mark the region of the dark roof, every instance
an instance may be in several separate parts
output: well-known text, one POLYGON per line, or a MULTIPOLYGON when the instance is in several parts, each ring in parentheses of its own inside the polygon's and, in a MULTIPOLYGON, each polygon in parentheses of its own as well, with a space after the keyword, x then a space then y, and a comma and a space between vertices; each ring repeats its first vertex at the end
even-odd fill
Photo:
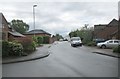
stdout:
POLYGON ((27 34, 35 34, 33 33, 38 34, 46 34, 51 35, 51 34, 45 31, 40 29, 35 29, 37 30, 32 30, 28 32, 24 33, 27 34))
POLYGON ((15 31, 11 32, 10 30, 9 32, 10 34, 14 36, 25 37, 25 36, 15 31))
POLYGON ((107 26, 109 24, 99 24, 97 25, 93 25, 96 26, 107 26))
POLYGON ((115 19, 114 19, 107 25, 110 26, 118 26, 118 21, 115 19))

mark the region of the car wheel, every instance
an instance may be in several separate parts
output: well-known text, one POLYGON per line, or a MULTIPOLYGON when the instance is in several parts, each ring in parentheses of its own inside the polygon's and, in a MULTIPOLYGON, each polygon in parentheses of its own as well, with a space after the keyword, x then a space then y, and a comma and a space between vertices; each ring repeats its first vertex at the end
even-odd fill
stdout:
POLYGON ((107 47, 104 45, 102 45, 101 48, 104 49, 107 47))

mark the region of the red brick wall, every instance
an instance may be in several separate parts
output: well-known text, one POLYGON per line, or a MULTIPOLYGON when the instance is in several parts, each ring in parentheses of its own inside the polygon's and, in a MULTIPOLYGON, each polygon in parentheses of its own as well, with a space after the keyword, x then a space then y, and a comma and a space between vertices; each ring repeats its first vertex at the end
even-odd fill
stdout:
POLYGON ((3 40, 8 40, 8 32, 9 30, 7 21, 3 15, 2 16, 2 36, 3 40))
MULTIPOLYGON (((52 43, 52 39, 50 35, 46 34, 35 34, 35 37, 36 36, 49 36, 49 43, 52 43)), ((24 34, 25 36, 31 39, 32 39, 33 35, 34 37, 34 34, 24 34)))
POLYGON ((28 37, 17 37, 10 34, 9 35, 9 39, 7 40, 11 41, 15 41, 13 40, 18 41, 22 41, 28 37))
POLYGON ((107 39, 112 39, 112 36, 111 35, 118 30, 117 26, 113 26, 111 27, 106 27, 106 28, 102 30, 95 34, 100 38, 107 39))

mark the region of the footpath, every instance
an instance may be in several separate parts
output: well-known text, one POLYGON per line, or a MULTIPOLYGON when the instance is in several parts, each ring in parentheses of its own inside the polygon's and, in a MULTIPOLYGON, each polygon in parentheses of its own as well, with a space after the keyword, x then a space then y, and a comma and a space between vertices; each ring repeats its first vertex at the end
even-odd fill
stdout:
POLYGON ((43 58, 49 56, 50 53, 49 50, 50 45, 49 44, 47 45, 43 45, 43 47, 37 47, 35 52, 32 53, 26 56, 16 57, 11 57, 3 58, 2 60, 2 64, 8 64, 13 63, 22 62, 34 60, 43 58))
POLYGON ((103 49, 96 47, 83 46, 86 48, 91 52, 94 53, 104 55, 113 57, 118 58, 120 58, 120 54, 116 53, 114 53, 112 49, 103 49))

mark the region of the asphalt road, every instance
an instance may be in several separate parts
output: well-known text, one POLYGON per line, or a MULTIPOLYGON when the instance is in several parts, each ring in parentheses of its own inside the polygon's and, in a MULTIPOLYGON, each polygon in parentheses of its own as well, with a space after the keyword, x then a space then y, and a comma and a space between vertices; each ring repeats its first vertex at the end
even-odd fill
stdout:
POLYGON ((116 58, 111 57, 97 54, 89 52, 91 51, 87 49, 83 46, 84 47, 76 47, 78 48, 72 47, 71 48, 70 43, 66 42, 58 42, 60 43, 53 44, 49 49, 51 53, 48 57, 42 59, 31 61, 18 63, 6 64, 3 65, 3 77, 117 77, 118 75, 118 59, 116 58))

